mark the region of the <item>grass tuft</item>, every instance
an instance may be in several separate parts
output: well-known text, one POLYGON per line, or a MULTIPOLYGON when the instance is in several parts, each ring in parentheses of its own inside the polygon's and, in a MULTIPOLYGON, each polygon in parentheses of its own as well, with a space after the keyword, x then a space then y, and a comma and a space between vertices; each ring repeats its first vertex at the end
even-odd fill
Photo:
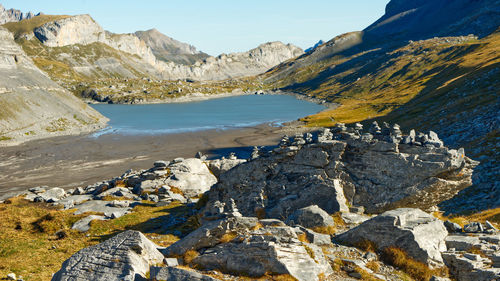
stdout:
POLYGON ((382 251, 382 258, 385 262, 394 266, 400 269, 409 275, 416 280, 421 281, 428 281, 433 276, 439 276, 446 277, 448 274, 447 267, 431 269, 425 264, 421 262, 417 261, 410 257, 408 255, 405 251, 399 248, 395 247, 388 247, 382 251))

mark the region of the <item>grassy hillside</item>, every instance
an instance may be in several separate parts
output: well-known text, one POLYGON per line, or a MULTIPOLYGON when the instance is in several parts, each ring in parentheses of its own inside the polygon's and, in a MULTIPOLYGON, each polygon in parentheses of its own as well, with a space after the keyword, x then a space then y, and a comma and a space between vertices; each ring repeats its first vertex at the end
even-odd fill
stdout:
POLYGON ((29 19, 23 20, 19 22, 12 22, 2 25, 6 28, 12 33, 14 34, 14 38, 17 39, 21 37, 22 35, 30 33, 36 28, 41 26, 46 23, 66 18, 71 17, 66 15, 40 15, 29 19))
MULTIPOLYGON (((375 49, 346 57, 338 55, 311 65, 297 69, 285 79, 274 83, 275 87, 281 87, 340 104, 339 108, 304 118, 309 126, 328 126, 338 122, 350 123, 386 115, 402 105, 406 104, 418 95, 437 96, 451 87, 456 86, 456 80, 465 80, 467 76, 476 74, 481 71, 485 71, 500 62, 499 49, 500 33, 498 32, 486 38, 479 40, 469 37, 459 37, 439 38, 409 43, 405 46, 394 50, 375 49)), ((271 78, 278 69, 266 74, 267 78, 271 78)))
POLYGON ((474 185, 449 202, 443 203, 441 207, 450 212, 465 212, 500 207, 500 190, 495 188, 500 182, 499 170, 500 154, 498 148, 500 117, 500 29, 490 35, 480 39, 471 36, 436 38, 408 43, 401 47, 367 49, 357 52, 354 47, 348 52, 338 52, 334 55, 318 60, 314 59, 300 58, 275 68, 263 75, 265 80, 273 86, 340 104, 337 108, 303 118, 307 126, 331 126, 338 122, 347 123, 361 122, 367 125, 374 120, 400 124, 404 131, 414 128, 420 131, 432 130, 437 132, 447 145, 455 148, 464 147, 469 155, 482 163, 476 169, 473 177, 474 185), (287 73, 284 79, 278 79, 283 73, 287 73))

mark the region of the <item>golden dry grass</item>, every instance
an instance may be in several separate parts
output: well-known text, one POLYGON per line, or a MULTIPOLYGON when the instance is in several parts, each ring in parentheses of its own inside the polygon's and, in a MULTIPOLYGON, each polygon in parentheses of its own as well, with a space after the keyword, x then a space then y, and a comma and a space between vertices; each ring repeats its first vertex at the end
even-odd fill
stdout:
POLYGON ((179 188, 174 186, 168 186, 170 187, 170 191, 174 193, 179 194, 183 196, 184 196, 184 195, 183 191, 179 188))
POLYGON ((5 276, 11 272, 23 276, 24 280, 50 280, 52 275, 60 268, 62 262, 81 249, 98 243, 124 230, 133 229, 142 231, 157 244, 165 247, 170 245, 180 238, 169 234, 154 233, 150 230, 160 228, 164 222, 162 218, 170 212, 184 212, 178 204, 164 207, 154 207, 154 205, 142 204, 135 207, 133 212, 117 219, 105 221, 92 221, 90 230, 85 234, 71 229, 73 223, 91 213, 75 216, 71 210, 62 211, 43 203, 32 203, 20 198, 9 199, 9 204, 0 204, 0 276, 5 276))
POLYGON ((193 250, 189 250, 185 252, 182 258, 183 258, 184 263, 189 265, 190 264, 191 264, 194 259, 199 256, 199 253, 197 251, 193 250))
POLYGON ((354 244, 354 246, 365 251, 375 253, 377 250, 377 245, 373 242, 369 240, 365 239, 354 244))
POLYGON ((361 275, 361 280, 372 281, 381 281, 381 279, 377 278, 368 272, 361 268, 357 266, 353 270, 361 275))
POLYGON ((320 226, 316 227, 313 227, 312 230, 318 233, 331 235, 335 234, 337 230, 335 226, 320 226))
MULTIPOLYGON (((295 70, 289 75, 280 81, 273 83, 278 87, 290 86, 291 90, 304 93, 309 96, 326 100, 339 104, 339 107, 306 117, 302 119, 308 126, 317 127, 333 126, 336 122, 352 123, 387 115, 417 97, 432 100, 446 93, 474 77, 479 72, 486 71, 494 65, 500 63, 500 43, 500 30, 481 40, 470 40, 462 43, 452 44, 436 39, 414 42, 405 46, 384 54, 378 53, 355 54, 351 57, 340 56, 334 56, 311 65, 307 65, 295 70), (365 55, 369 58, 362 62, 355 62, 360 55, 365 55), (334 67, 341 65, 341 71, 335 71, 334 67), (422 54, 422 49, 426 50, 425 58, 422 54)), ((271 72, 266 73, 263 77, 269 77, 280 70, 276 68, 271 72)), ((481 92, 481 87, 488 87, 492 85, 480 85, 477 90, 481 92)), ((484 97, 479 94, 479 102, 484 97)), ((472 104, 477 102, 473 100, 472 104)))
POLYGON ((415 260, 408 256, 406 252, 400 248, 394 247, 389 247, 384 249, 382 253, 382 258, 385 262, 394 266, 400 269, 409 275, 416 280, 421 281, 428 281, 433 276, 437 276, 448 277, 448 269, 445 267, 441 268, 431 269, 425 264, 421 262, 415 260))
POLYGON ((230 242, 239 235, 235 232, 229 232, 227 233, 226 233, 221 237, 219 241, 221 242, 219 243, 226 243, 230 242))
POLYGON ((452 222, 456 223, 463 227, 465 225, 471 222, 479 222, 483 223, 487 220, 498 228, 500 227, 500 208, 496 208, 474 213, 467 215, 456 215, 444 216, 442 212, 433 212, 432 214, 437 218, 444 221, 448 220, 452 222))
POLYGON ((373 260, 371 261, 370 261, 366 263, 366 267, 370 269, 371 270, 376 273, 377 272, 380 270, 380 263, 374 260, 373 260))
POLYGON ((310 243, 305 233, 302 233, 297 235, 299 241, 303 242, 304 243, 310 243))

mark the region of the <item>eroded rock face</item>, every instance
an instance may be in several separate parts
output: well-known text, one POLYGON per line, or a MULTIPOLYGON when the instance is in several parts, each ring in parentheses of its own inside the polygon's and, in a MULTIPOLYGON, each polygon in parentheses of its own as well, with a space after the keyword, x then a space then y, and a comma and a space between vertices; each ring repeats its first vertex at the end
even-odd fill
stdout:
POLYGON ((0 25, 10 22, 16 22, 20 21, 24 19, 29 19, 35 16, 36 16, 33 12, 24 13, 19 10, 13 9, 5 9, 0 3, 0 25))
POLYGON ((440 253, 446 250, 445 238, 448 234, 443 222, 428 214, 418 209, 402 208, 389 211, 371 219, 348 231, 335 237, 335 240, 345 244, 353 245, 367 241, 373 242, 376 247, 381 250, 388 247, 394 246, 402 249, 409 255, 415 259, 424 263, 434 265, 444 263, 440 253))
POLYGON ((254 75, 262 73, 268 70, 272 67, 297 56, 303 54, 303 50, 298 47, 291 44, 284 44, 281 42, 271 42, 262 44, 255 48, 246 52, 226 54, 222 54, 217 57, 209 57, 190 66, 172 63, 165 63, 160 65, 164 78, 169 80, 180 79, 215 80, 219 80, 238 77, 254 75))
POLYGON ((127 231, 117 235, 110 239, 100 244, 83 249, 75 254, 63 263, 61 269, 52 277, 52 281, 67 280, 127 280, 131 281, 136 280, 136 275, 145 277, 151 265, 161 263, 163 259, 163 255, 157 250, 157 246, 146 238, 142 233, 135 231, 127 231))
POLYGON ((70 17, 47 23, 34 29, 35 36, 45 45, 51 47, 60 47, 68 45, 79 44, 85 45, 96 42, 105 41, 105 33, 101 26, 96 23, 89 15, 78 15, 76 16, 70 17))
POLYGON ((396 124, 392 129, 387 125, 382 128, 370 128, 371 133, 362 133, 362 127, 350 128, 340 125, 334 129, 335 135, 328 129, 318 133, 315 141, 306 141, 307 137, 297 136, 290 141, 287 137, 273 152, 237 166, 220 176, 220 181, 210 192, 209 208, 218 202, 225 203, 232 198, 236 203, 238 209, 245 216, 253 216, 258 212, 272 218, 286 219, 295 210, 315 204, 329 213, 348 210, 346 201, 353 205, 365 207, 367 213, 377 213, 400 207, 415 207, 426 209, 452 197, 459 191, 471 184, 472 170, 477 163, 465 157, 463 149, 457 150, 445 148, 435 133, 425 134, 415 132, 405 137, 396 124))
POLYGON ((107 119, 89 106, 49 79, 47 75, 36 67, 33 62, 15 42, 12 34, 4 28, 0 26, 0 78, 0 103, 1 107, 0 114, 0 134, 11 139, 7 141, 2 141, 2 145, 10 142, 14 144, 23 141, 51 136, 76 134, 96 130, 103 127, 107 119))

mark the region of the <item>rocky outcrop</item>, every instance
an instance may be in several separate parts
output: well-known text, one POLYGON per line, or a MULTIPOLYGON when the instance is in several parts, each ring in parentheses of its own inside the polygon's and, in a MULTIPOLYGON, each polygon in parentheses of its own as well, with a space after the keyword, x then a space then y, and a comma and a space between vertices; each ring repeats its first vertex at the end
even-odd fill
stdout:
POLYGON ((173 267, 159 267, 153 266, 150 270, 150 280, 161 281, 214 281, 219 280, 209 276, 203 275, 197 272, 185 269, 173 267))
POLYGON ((87 45, 96 42, 101 42, 106 40, 106 35, 102 27, 95 22, 89 15, 77 15, 47 23, 34 29, 34 35, 45 45, 51 47, 59 47, 76 44, 87 45))
POLYGON ((148 63, 152 65, 156 65, 156 58, 149 47, 144 41, 139 38, 134 34, 114 34, 106 31, 106 39, 100 42, 108 45, 113 48, 124 52, 139 56, 148 63))
POLYGON ((286 45, 280 42, 271 42, 263 44, 247 52, 240 53, 224 54, 214 57, 207 58, 203 61, 199 61, 191 66, 179 65, 172 63, 168 63, 161 66, 163 77, 167 79, 185 79, 208 80, 219 80, 238 77, 256 75, 264 72, 268 70, 272 67, 285 61, 303 54, 303 50, 291 44, 286 45))
POLYGON ((335 237, 336 241, 350 245, 356 245, 368 241, 373 242, 379 251, 389 247, 397 247, 403 249, 408 255, 417 260, 424 263, 434 265, 444 263, 440 253, 446 250, 445 238, 448 234, 443 222, 428 214, 418 209, 406 209, 405 208, 388 211, 363 223, 358 226, 342 234, 335 237))
POLYGON ((10 22, 17 22, 26 19, 30 19, 34 17, 35 16, 40 15, 40 13, 36 15, 32 12, 24 13, 19 10, 13 9, 5 9, 0 3, 0 25, 10 22))
POLYGON ((298 210, 293 213, 287 218, 286 223, 290 225, 297 224, 308 228, 334 226, 334 222, 332 217, 330 217, 328 213, 324 211, 316 205, 314 205, 304 208, 298 210))
POLYGON ((45 24, 34 29, 34 35, 45 45, 49 47, 60 47, 77 44, 86 45, 98 42, 103 43, 115 49, 141 57, 145 62, 152 65, 156 65, 156 59, 151 50, 146 43, 133 34, 116 34, 107 32, 89 15, 79 15, 56 20, 45 24))
POLYGON ((134 34, 148 45, 157 59, 166 62, 173 62, 178 64, 191 65, 195 63, 196 61, 205 59, 209 57, 209 55, 197 50, 194 46, 178 41, 163 34, 156 29, 152 29, 145 31, 138 31, 134 34))
POLYGON ((278 224, 267 224, 260 229, 261 223, 255 218, 233 217, 207 223, 165 250, 165 255, 181 255, 187 251, 192 250, 199 251, 199 255, 191 261, 198 267, 207 270, 218 270, 234 274, 255 277, 260 277, 266 274, 288 274, 299 280, 319 280, 318 275, 329 276, 333 271, 318 246, 304 242, 299 241, 296 231, 301 232, 300 230, 278 224))
POLYGON ((45 45, 51 47, 59 47, 78 44, 87 45, 99 42, 126 53, 139 56, 145 65, 154 70, 150 73, 155 77, 172 80, 181 79, 212 80, 218 80, 259 74, 280 63, 303 53, 301 49, 290 44, 286 45, 280 42, 274 42, 263 44, 256 48, 244 53, 223 54, 217 57, 209 57, 196 51, 191 47, 167 37, 155 30, 146 31, 135 34, 113 34, 105 31, 88 15, 78 15, 50 22, 34 29, 35 36, 45 45), (176 60, 170 59, 168 63, 164 61, 165 57, 178 56, 176 55, 189 56, 180 58, 183 62, 185 57, 190 62, 195 57, 204 59, 203 61, 199 60, 193 65, 178 64, 176 60))
POLYGON ((16 143, 26 140, 58 135, 66 135, 92 131, 103 127, 107 119, 87 105, 49 79, 46 74, 39 70, 25 53, 14 41, 12 34, 5 29, 0 27, 0 75, 1 79, 0 84, 0 144, 16 143))
POLYGON ((158 246, 146 238, 142 233, 135 231, 127 231, 117 235, 110 239, 100 244, 86 248, 76 253, 63 263, 62 267, 52 278, 53 281, 74 280, 137 280, 137 276, 145 277, 151 265, 157 264, 163 262, 163 255, 157 250, 158 246))
POLYGON ((326 129, 315 135, 298 135, 291 139, 286 136, 274 151, 237 166, 220 176, 220 182, 209 191, 210 198, 206 215, 213 215, 212 206, 227 205, 233 199, 239 211, 245 216, 262 215, 272 218, 286 218, 297 209, 315 205, 328 212, 347 211, 347 202, 357 206, 364 206, 368 213, 380 212, 397 207, 410 207, 429 208, 451 197, 460 190, 470 185, 472 170, 477 163, 465 157, 463 150, 456 150, 445 148, 435 133, 424 134, 411 131, 409 135, 403 136, 397 125, 390 127, 385 123, 382 129, 375 123, 368 132, 363 132, 360 123, 353 128, 347 128, 342 124, 330 130, 326 129))
POLYGON ((459 281, 472 280, 497 280, 500 275, 500 234, 468 234, 466 235, 451 235, 446 238, 446 243, 448 250, 442 254, 445 263, 450 269, 451 274, 459 281))

